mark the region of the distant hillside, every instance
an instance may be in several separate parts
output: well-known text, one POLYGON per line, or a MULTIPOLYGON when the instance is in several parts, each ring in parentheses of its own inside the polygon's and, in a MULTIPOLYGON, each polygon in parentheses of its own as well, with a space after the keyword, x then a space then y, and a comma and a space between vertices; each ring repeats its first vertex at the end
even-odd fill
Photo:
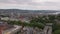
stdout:
POLYGON ((10 12, 17 13, 53 13, 60 12, 60 11, 50 10, 26 10, 14 9, 0 9, 0 13, 12 13, 10 12))

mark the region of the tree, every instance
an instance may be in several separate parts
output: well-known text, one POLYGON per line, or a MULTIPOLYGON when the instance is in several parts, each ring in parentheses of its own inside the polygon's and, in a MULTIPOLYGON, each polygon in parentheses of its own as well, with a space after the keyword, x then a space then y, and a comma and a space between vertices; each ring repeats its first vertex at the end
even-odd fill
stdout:
POLYGON ((58 15, 57 16, 57 20, 60 20, 60 14, 58 15))
POLYGON ((60 24, 58 24, 54 23, 53 26, 53 31, 58 30, 60 29, 60 24))
POLYGON ((34 18, 29 22, 32 23, 36 22, 37 24, 37 22, 45 24, 43 17, 37 17, 39 18, 34 18))
POLYGON ((60 30, 57 30, 52 33, 54 34, 60 34, 60 30))
POLYGON ((15 23, 15 21, 9 21, 9 19, 7 23, 11 25, 14 25, 15 23))

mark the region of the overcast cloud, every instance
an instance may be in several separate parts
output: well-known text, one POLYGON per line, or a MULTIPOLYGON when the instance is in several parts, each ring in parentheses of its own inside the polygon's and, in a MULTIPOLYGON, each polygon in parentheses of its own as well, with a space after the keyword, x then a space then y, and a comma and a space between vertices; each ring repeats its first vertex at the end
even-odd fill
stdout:
POLYGON ((37 10, 60 10, 60 0, 0 0, 0 9, 9 9, 13 8, 20 9, 25 9, 32 10, 30 9, 37 10))

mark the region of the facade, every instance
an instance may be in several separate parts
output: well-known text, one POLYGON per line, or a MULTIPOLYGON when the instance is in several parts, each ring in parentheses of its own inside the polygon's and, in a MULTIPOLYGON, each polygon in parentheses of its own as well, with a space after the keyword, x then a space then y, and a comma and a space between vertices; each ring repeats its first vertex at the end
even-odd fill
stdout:
POLYGON ((5 22, 0 22, 0 34, 14 34, 18 31, 20 30, 21 26, 14 25, 10 25, 5 22))
POLYGON ((3 31, 3 34, 14 34, 18 32, 21 28, 21 26, 14 25, 14 28, 8 29, 3 31))
POLYGON ((34 29, 31 27, 24 27, 23 30, 23 34, 52 34, 52 23, 47 23, 45 27, 43 28, 45 29, 40 29, 36 28, 34 29))

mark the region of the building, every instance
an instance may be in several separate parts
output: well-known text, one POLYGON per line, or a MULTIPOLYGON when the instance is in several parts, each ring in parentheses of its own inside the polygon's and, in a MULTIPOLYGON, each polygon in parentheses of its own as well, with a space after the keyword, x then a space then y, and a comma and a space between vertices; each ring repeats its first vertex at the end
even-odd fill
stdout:
POLYGON ((0 22, 0 34, 13 34, 20 30, 21 26, 14 25, 10 25, 5 22, 0 22))
POLYGON ((18 32, 19 30, 20 32, 21 26, 14 25, 14 28, 11 28, 3 31, 3 34, 14 34, 18 32))

